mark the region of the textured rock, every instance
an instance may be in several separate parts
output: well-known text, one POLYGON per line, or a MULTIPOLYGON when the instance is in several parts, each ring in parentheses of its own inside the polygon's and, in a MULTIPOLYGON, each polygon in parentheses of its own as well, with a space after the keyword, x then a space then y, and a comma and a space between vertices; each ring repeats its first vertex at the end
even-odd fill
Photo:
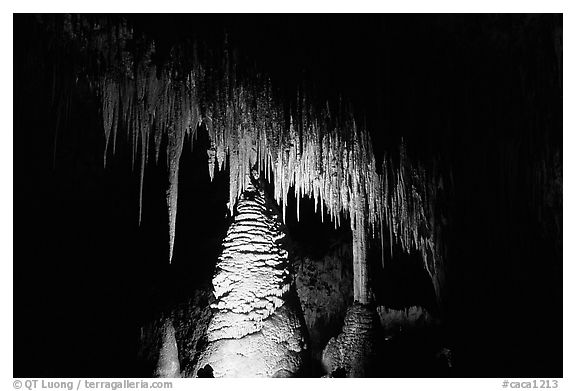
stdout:
POLYGON ((176 344, 178 348, 177 355, 181 373, 169 375, 165 377, 192 377, 193 369, 206 334, 207 327, 211 317, 211 311, 209 306, 210 294, 207 289, 200 289, 193 292, 192 296, 189 300, 178 304, 141 327, 138 355, 139 369, 139 376, 145 377, 160 376, 157 372, 160 365, 166 339, 166 324, 172 324, 176 344))
POLYGON ((209 303, 213 298, 209 291, 205 290, 201 290, 190 300, 185 304, 177 306, 173 311, 173 317, 179 349, 179 356, 182 373, 182 377, 192 377, 194 372, 195 365, 206 337, 206 332, 212 315, 209 303))
POLYGON ((338 240, 327 253, 320 256, 313 256, 303 255, 295 259, 296 286, 308 332, 311 352, 314 358, 320 361, 323 349, 331 336, 336 335, 341 329, 347 309, 353 303, 352 270, 352 249, 348 240, 338 240))
POLYGON ((322 355, 322 363, 325 371, 335 377, 360 377, 369 376, 376 353, 376 337, 379 322, 377 314, 371 307, 355 302, 349 309, 346 315, 342 332, 337 338, 332 338, 328 343, 322 355))
POLYGON ((285 241, 284 228, 273 205, 269 204, 259 184, 254 180, 249 182, 237 206, 237 215, 227 234, 213 280, 215 300, 211 307, 216 310, 207 330, 207 344, 201 354, 196 367, 198 371, 209 366, 213 372, 214 377, 252 377, 293 376, 300 370, 305 352, 304 331, 295 289, 291 289, 292 283, 285 241))
POLYGON ((171 318, 166 318, 161 330, 162 336, 162 343, 156 368, 154 372, 154 376, 157 377, 167 378, 180 377, 180 365, 178 355, 178 348, 175 335, 175 331, 171 318))
POLYGON ((301 371, 304 360, 304 337, 299 319, 293 309, 288 305, 284 305, 268 318, 262 322, 262 326, 258 332, 247 334, 240 338, 223 338, 209 342, 199 358, 197 367, 199 371, 209 365, 213 371, 213 377, 291 377, 296 375, 301 371))

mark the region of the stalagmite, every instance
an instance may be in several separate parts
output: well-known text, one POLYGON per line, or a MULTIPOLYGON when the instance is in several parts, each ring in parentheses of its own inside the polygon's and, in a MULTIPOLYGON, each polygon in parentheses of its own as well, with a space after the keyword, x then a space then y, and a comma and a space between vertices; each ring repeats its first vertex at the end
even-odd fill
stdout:
POLYGON ((180 367, 178 355, 178 350, 174 327, 170 318, 167 318, 162 325, 161 334, 161 345, 157 365, 154 374, 155 377, 170 378, 180 377, 180 367))
POLYGON ((356 302, 348 309, 344 322, 344 325, 341 333, 335 338, 331 338, 322 354, 322 362, 324 369, 329 376, 333 375, 336 371, 342 371, 346 377, 362 377, 374 375, 374 359, 376 347, 376 335, 379 325, 378 316, 375 308, 356 302))
POLYGON ((201 354, 196 367, 197 372, 209 366, 213 371, 213 377, 252 377, 293 376, 302 370, 305 351, 303 325, 298 316, 299 306, 288 264, 288 254, 285 243, 285 228, 281 222, 276 209, 266 197, 256 178, 244 185, 245 189, 238 202, 236 215, 223 244, 223 249, 217 264, 213 283, 216 302, 211 306, 216 310, 207 330, 207 345, 201 354))

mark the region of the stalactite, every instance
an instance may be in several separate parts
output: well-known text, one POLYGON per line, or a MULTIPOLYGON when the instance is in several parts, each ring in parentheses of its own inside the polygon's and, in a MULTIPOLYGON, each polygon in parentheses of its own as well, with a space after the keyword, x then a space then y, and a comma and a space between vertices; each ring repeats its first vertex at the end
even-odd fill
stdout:
MULTIPOLYGON (((179 162, 186 133, 193 139, 200 123, 209 135, 208 161, 210 178, 214 178, 215 172, 228 168, 230 185, 228 206, 233 213, 237 199, 245 190, 245 179, 253 165, 274 185, 274 197, 285 216, 289 190, 293 187, 297 202, 297 216, 299 220, 299 197, 312 197, 323 221, 325 212, 337 228, 346 215, 354 228, 355 265, 366 263, 366 234, 381 235, 387 225, 390 254, 393 258, 392 242, 399 244, 404 251, 420 251, 424 259, 424 265, 432 276, 436 275, 440 263, 438 225, 433 223, 438 175, 428 176, 425 171, 409 162, 402 146, 398 163, 385 156, 381 175, 377 171, 370 138, 366 129, 358 127, 353 110, 342 100, 336 102, 323 99, 304 86, 298 86, 293 105, 284 105, 269 78, 248 68, 240 72, 237 61, 232 61, 233 51, 225 39, 221 48, 206 48, 196 41, 193 52, 188 50, 187 69, 169 62, 159 70, 151 59, 155 49, 153 42, 141 39, 140 56, 136 59, 126 47, 126 41, 135 40, 133 32, 124 23, 110 35, 102 34, 100 29, 87 27, 85 22, 73 21, 70 28, 74 37, 80 35, 91 52, 104 59, 97 67, 96 80, 101 101, 106 146, 112 136, 114 140, 120 123, 126 128, 133 147, 133 156, 141 155, 140 179, 143 179, 149 140, 153 140, 156 162, 165 136, 169 176, 167 195, 170 240, 169 255, 172 259, 175 234, 179 162)), ((359 288, 358 297, 365 301, 364 288, 359 288)))
POLYGON ((430 276, 435 289, 437 300, 441 300, 441 292, 444 276, 444 261, 446 257, 443 244, 444 238, 444 228, 443 221, 446 213, 439 204, 440 200, 448 196, 448 191, 444 183, 446 179, 440 173, 436 161, 432 165, 432 169, 428 171, 408 158, 405 145, 402 141, 399 149, 398 158, 394 159, 390 153, 383 160, 382 170, 383 180, 382 184, 383 222, 380 227, 387 226, 390 246, 390 256, 393 257, 392 248, 394 244, 399 244, 403 250, 409 253, 416 251, 421 254, 424 267, 430 276))
POLYGON ((178 131, 170 132, 168 138, 168 156, 169 178, 169 186, 166 195, 168 205, 169 219, 169 260, 172 260, 175 235, 176 216, 177 210, 178 188, 178 177, 180 160, 183 144, 183 133, 181 128, 178 131))
MULTIPOLYGON (((298 200, 303 196, 314 197, 323 220, 325 211, 338 228, 341 213, 347 214, 351 221, 357 217, 350 200, 353 187, 360 188, 367 198, 367 224, 374 228, 379 220, 379 180, 369 139, 365 130, 357 129, 352 111, 343 104, 331 109, 329 103, 319 109, 310 103, 314 100, 303 91, 299 92, 302 103, 297 110, 286 112, 281 104, 273 98, 273 90, 270 80, 264 78, 242 79, 234 74, 234 67, 225 65, 220 79, 206 71, 207 65, 192 61, 192 68, 187 78, 176 78, 166 70, 159 74, 149 58, 155 47, 151 43, 138 63, 122 48, 115 53, 120 55, 120 65, 115 62, 108 65, 98 81, 107 146, 115 134, 121 119, 131 141, 133 166, 137 155, 141 158, 140 177, 143 181, 149 139, 154 140, 156 161, 159 157, 163 135, 167 136, 169 183, 167 198, 169 213, 170 259, 173 251, 176 213, 178 163, 182 150, 184 132, 195 132, 197 124, 203 123, 207 129, 211 144, 208 153, 209 172, 212 179, 216 170, 224 170, 226 161, 230 172, 229 208, 232 212, 237 199, 244 190, 244 180, 248 169, 255 164, 274 185, 274 197, 281 206, 284 218, 289 189, 293 186, 298 200), (283 118, 291 117, 289 125, 284 127, 283 118), (199 95, 202 90, 211 90, 211 95, 199 95), (295 124, 294 117, 303 119, 295 124), (120 67, 127 62, 131 67, 120 67)), ((101 49, 115 46, 103 44, 104 37, 92 46, 101 49)), ((228 51, 223 51, 224 63, 230 63, 228 51)), ((113 42, 120 41, 118 37, 108 37, 113 42)), ((131 31, 123 31, 123 35, 130 36, 131 31)), ((140 190, 140 210, 142 203, 140 190)))
MULTIPOLYGON (((102 102, 102 109, 106 143, 107 147, 112 136, 115 150, 117 128, 123 123, 132 147, 132 165, 135 165, 136 157, 140 158, 139 178, 139 222, 141 221, 144 172, 148 159, 150 138, 154 140, 155 158, 157 163, 160 154, 163 135, 167 138, 166 148, 169 185, 166 192, 169 220, 169 261, 172 258, 175 234, 178 182, 178 172, 185 136, 189 132, 193 140, 200 118, 193 73, 189 74, 182 82, 176 83, 166 70, 158 77, 155 66, 144 61, 132 73, 114 77, 106 73, 99 80, 98 92, 102 102), (115 113, 122 113, 121 117, 115 113)), ((152 52, 148 52, 148 61, 152 52)))

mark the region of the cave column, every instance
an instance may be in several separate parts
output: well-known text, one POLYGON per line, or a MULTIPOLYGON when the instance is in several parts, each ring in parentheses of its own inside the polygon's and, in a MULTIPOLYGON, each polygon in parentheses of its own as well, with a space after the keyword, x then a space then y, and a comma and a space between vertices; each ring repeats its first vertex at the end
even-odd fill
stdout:
POLYGON ((352 228, 353 250, 353 268, 354 282, 353 286, 354 290, 354 301, 364 304, 368 304, 369 299, 368 290, 368 271, 366 247, 365 201, 364 201, 363 197, 356 196, 354 202, 356 207, 355 218, 352 228))
POLYGON ((337 337, 330 339, 322 354, 322 364, 328 376, 333 376, 337 373, 343 374, 347 377, 363 377, 372 375, 374 362, 376 333, 379 324, 377 315, 371 303, 369 287, 367 251, 366 200, 363 191, 358 191, 353 195, 352 204, 354 212, 351 224, 353 244, 354 302, 347 310, 342 331, 337 337))

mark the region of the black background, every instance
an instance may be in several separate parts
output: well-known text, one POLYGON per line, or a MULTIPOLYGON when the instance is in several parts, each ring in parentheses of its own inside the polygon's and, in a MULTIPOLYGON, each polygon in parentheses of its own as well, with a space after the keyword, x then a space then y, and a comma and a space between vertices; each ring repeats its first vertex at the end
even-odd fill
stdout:
MULTIPOLYGON (((561 149, 562 137, 561 36, 562 17, 557 15, 427 15, 144 16, 127 16, 134 27, 159 41, 159 51, 192 35, 216 41, 223 31, 279 85, 291 85, 295 80, 312 79, 326 96, 345 96, 365 119, 378 160, 403 137, 414 158, 424 161, 439 155, 453 173, 455 194, 451 209, 448 269, 447 336, 453 346, 458 376, 491 377, 562 377, 562 268, 561 231, 551 231, 531 209, 532 162, 544 149, 561 149), (508 176, 502 167, 509 157, 503 145, 511 145, 518 154, 518 169, 508 176)), ((144 185, 143 221, 138 227, 138 169, 132 170, 128 142, 120 136, 117 154, 103 167, 104 136, 96 98, 80 86, 72 97, 68 118, 58 118, 49 64, 57 46, 31 14, 14 16, 14 240, 14 377, 67 376, 133 376, 139 324, 150 317, 158 303, 179 299, 209 277, 230 217, 226 215, 227 173, 221 173, 210 183, 205 153, 206 135, 201 131, 193 149, 188 140, 181 163, 176 245, 173 265, 167 265, 167 220, 164 196, 166 181, 164 159, 147 167, 144 185)), ((321 224, 310 203, 305 203, 300 225, 289 219, 288 226, 296 240, 334 235, 329 223, 321 224)), ((561 217, 561 203, 546 213, 561 217)), ((59 59, 61 64, 74 63, 74 58, 59 59)))

